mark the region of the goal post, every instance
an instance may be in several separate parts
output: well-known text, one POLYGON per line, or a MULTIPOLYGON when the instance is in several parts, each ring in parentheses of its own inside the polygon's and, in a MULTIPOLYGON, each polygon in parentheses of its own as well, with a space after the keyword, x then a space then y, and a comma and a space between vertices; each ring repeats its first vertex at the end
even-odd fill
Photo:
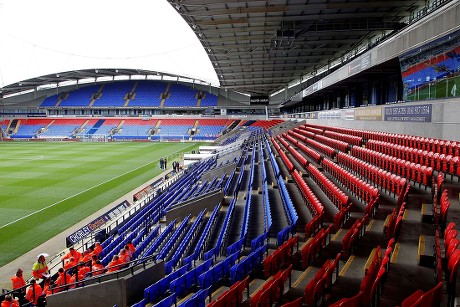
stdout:
POLYGON ((81 136, 81 140, 84 142, 108 142, 108 136, 105 134, 85 134, 81 136))

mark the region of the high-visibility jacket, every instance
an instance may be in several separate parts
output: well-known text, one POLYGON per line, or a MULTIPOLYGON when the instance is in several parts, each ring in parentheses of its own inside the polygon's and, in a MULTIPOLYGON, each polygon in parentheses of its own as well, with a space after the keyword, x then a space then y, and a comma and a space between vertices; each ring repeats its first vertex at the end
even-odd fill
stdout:
POLYGON ((123 263, 119 260, 112 260, 107 266, 107 273, 112 272, 119 270, 122 266, 123 263))
POLYGON ((13 290, 21 288, 25 286, 26 284, 24 279, 23 276, 17 276, 15 275, 11 277, 12 285, 13 290))
POLYGON ((92 253, 88 253, 84 254, 80 259, 80 262, 84 262, 85 263, 90 261, 92 257, 92 253))
POLYGON ((127 254, 120 254, 119 257, 120 262, 125 263, 129 262, 130 260, 130 256, 127 254))
POLYGON ((86 276, 86 274, 90 272, 91 270, 91 268, 85 265, 86 266, 83 266, 79 267, 78 272, 79 275, 86 276))
POLYGON ((53 294, 54 293, 65 290, 63 289, 65 288, 59 288, 57 287, 61 287, 69 283, 70 283, 71 276, 67 273, 59 273, 59 275, 55 282, 56 285, 57 286, 55 287, 59 289, 53 290, 53 294))
POLYGON ((48 267, 46 263, 47 262, 42 263, 37 261, 33 266, 32 271, 32 275, 36 278, 43 278, 43 276, 41 276, 47 272, 48 272, 48 267))
POLYGON ((32 303, 32 304, 36 305, 38 304, 38 300, 39 298, 43 293, 41 286, 37 284, 33 284, 28 287, 27 286, 25 299, 32 303))
POLYGON ((65 270, 67 270, 71 268, 72 267, 73 267, 79 263, 80 262, 73 260, 72 262, 70 259, 63 265, 65 266, 63 266, 65 270))
POLYGON ((3 302, 2 300, 1 307, 19 307, 19 304, 17 300, 9 301, 4 300, 3 302))
POLYGON ((94 254, 98 255, 102 252, 103 248, 101 244, 96 244, 95 246, 92 254, 94 254))
POLYGON ((64 260, 68 259, 72 257, 74 258, 77 263, 80 259, 82 255, 81 253, 76 250, 69 250, 69 252, 63 257, 60 259, 64 260))
POLYGON ((133 245, 135 244, 129 243, 127 244, 132 254, 134 254, 136 250, 135 246, 133 245))
MULTIPOLYGON (((71 284, 75 283, 77 282, 76 278, 77 280, 77 274, 73 274, 69 282, 71 284)), ((83 280, 85 276, 78 273, 78 281, 83 280)), ((69 286, 69 288, 73 289, 74 287, 75 289, 76 285, 71 285, 73 286, 69 286)))
POLYGON ((94 264, 92 267, 92 272, 93 270, 92 276, 95 276, 99 275, 104 274, 104 266, 101 264, 94 264))

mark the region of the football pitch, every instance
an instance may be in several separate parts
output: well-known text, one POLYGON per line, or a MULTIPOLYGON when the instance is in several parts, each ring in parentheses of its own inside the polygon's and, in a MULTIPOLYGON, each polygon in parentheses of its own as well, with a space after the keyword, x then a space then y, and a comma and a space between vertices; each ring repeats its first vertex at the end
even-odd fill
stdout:
MULTIPOLYGON (((201 143, 148 143, 126 142, 100 143, 52 142, 0 142, 0 267, 6 264, 59 233, 64 232, 71 226, 160 174, 159 161, 160 157, 168 157, 168 167, 184 153, 188 153, 198 148, 201 143)), ((62 242, 64 248, 66 242, 62 242)))

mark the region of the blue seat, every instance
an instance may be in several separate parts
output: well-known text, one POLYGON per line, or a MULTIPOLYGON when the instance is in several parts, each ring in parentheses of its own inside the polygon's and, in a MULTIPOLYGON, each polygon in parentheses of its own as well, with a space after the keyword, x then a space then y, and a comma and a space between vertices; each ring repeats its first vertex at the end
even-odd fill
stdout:
POLYGON ((155 307, 171 307, 171 306, 176 304, 176 295, 177 294, 173 293, 172 294, 162 300, 156 304, 152 305, 155 307))

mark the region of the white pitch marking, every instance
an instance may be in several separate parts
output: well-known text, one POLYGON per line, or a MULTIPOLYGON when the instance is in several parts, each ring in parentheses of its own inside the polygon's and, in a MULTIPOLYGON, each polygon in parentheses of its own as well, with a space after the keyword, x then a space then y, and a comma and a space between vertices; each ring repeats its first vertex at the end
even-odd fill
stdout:
MULTIPOLYGON (((47 209, 55 206, 65 201, 95 188, 113 180, 125 175, 147 165, 151 164, 155 162, 156 164, 159 160, 159 159, 147 163, 129 171, 112 178, 105 181, 85 190, 79 192, 71 196, 65 198, 61 200, 50 205, 33 212, 13 221, 6 224, 2 226, 0 226, 0 230, 6 227, 24 219, 28 217, 41 212, 47 209)), ((192 145, 185 147, 184 149, 178 150, 170 154, 174 154, 183 150, 189 147, 194 146, 192 145)))

